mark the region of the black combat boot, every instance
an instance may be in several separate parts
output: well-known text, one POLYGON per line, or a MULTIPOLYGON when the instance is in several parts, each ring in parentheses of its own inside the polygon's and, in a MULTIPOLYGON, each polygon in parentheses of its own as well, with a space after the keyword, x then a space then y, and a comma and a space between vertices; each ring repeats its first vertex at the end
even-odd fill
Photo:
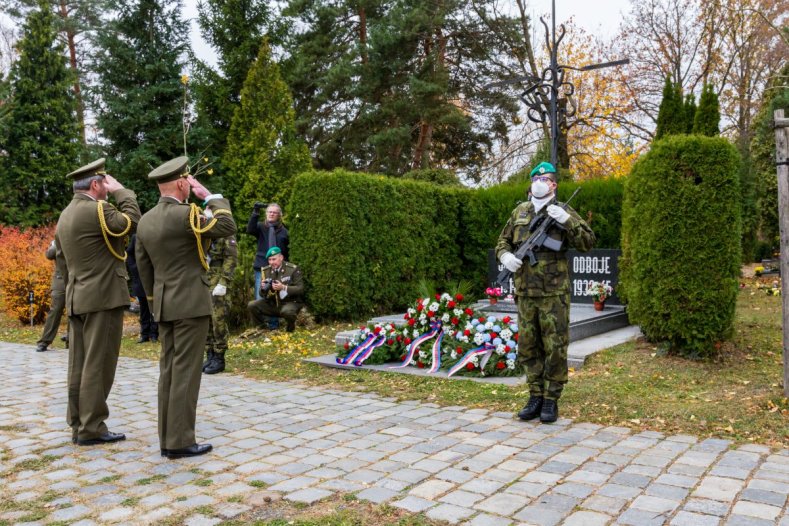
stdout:
POLYGON ((540 416, 540 413, 543 406, 544 398, 541 396, 536 396, 532 395, 525 406, 518 414, 518 418, 526 421, 531 420, 540 416))
POLYGON ((542 408, 540 415, 540 421, 543 423, 551 423, 556 421, 558 417, 558 407, 557 400, 549 399, 545 399, 542 408))
POLYGON ((225 363, 224 352, 215 352, 212 359, 205 368, 204 371, 205 374, 214 374, 222 372, 225 370, 225 363))
POLYGON ((207 350, 207 358, 202 367, 202 371, 205 372, 206 368, 212 363, 215 353, 211 350, 207 350))
POLYGON ((287 320, 286 331, 287 332, 294 332, 295 328, 295 320, 287 320))

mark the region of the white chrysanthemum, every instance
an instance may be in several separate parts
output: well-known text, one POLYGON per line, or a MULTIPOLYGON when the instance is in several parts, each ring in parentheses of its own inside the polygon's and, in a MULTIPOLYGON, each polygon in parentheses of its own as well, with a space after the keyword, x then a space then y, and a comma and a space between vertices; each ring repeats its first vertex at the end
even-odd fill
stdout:
POLYGON ((418 354, 419 354, 419 357, 423 359, 426 358, 427 354, 425 351, 421 351, 421 349, 418 354))
POLYGON ((479 355, 476 355, 472 357, 470 361, 476 366, 478 366, 479 362, 479 355))
POLYGON ((450 317, 449 313, 444 313, 441 318, 442 322, 447 323, 450 321, 450 317))
POLYGON ((492 329, 494 325, 492 322, 488 321, 487 321, 484 326, 486 330, 490 330, 492 329))
POLYGON ((481 345, 484 341, 484 335, 481 333, 476 333, 474 337, 474 341, 476 345, 481 345))
POLYGON ((475 328, 473 324, 469 322, 466 325, 465 330, 467 330, 471 331, 475 330, 475 328))
POLYGON ((407 313, 411 316, 415 315, 416 311, 414 308, 408 308, 407 313))
POLYGON ((427 297, 423 299, 423 304, 425 308, 428 308, 429 303, 431 302, 431 298, 427 297))
POLYGON ((443 293, 441 296, 441 300, 444 301, 448 301, 452 300, 452 296, 447 293, 443 293))
POLYGON ((418 330, 416 329, 414 329, 413 332, 413 338, 418 338, 420 334, 418 330))
POLYGON ((434 303, 430 304, 429 310, 433 312, 437 312, 440 306, 439 303, 435 302, 432 302, 434 303))
POLYGON ((503 355, 505 352, 505 346, 504 344, 500 344, 496 347, 495 352, 499 355, 503 355))
POLYGON ((416 366, 416 362, 417 363, 415 360, 411 360, 410 363, 411 366, 416 366))
POLYGON ((455 308, 453 311, 453 314, 458 317, 459 317, 464 313, 462 309, 455 308))
POLYGON ((450 357, 454 360, 455 358, 456 360, 458 355, 457 355, 456 351, 453 350, 450 354, 450 357))
POLYGON ((500 337, 504 340, 509 340, 512 336, 513 335, 511 331, 507 328, 504 328, 499 334, 500 337))
POLYGON ((427 319, 427 315, 423 312, 424 313, 421 313, 418 319, 421 321, 423 321, 427 319))

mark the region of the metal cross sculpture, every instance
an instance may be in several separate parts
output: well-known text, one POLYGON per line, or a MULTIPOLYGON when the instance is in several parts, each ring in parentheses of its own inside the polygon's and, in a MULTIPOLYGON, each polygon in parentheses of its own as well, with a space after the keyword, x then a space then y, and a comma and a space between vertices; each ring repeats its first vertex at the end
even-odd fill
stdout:
POLYGON ((536 123, 545 123, 547 119, 550 125, 551 145, 551 163, 557 167, 560 132, 560 125, 575 114, 577 107, 572 97, 575 91, 574 85, 570 82, 565 81, 565 70, 586 71, 616 66, 629 63, 629 59, 613 61, 578 67, 559 64, 557 49, 566 34, 564 24, 560 25, 560 32, 557 39, 556 27, 555 0, 552 2, 551 33, 546 22, 541 16, 540 21, 545 29, 545 42, 550 54, 550 66, 543 70, 541 78, 530 75, 521 76, 490 84, 485 87, 495 87, 504 85, 529 83, 528 87, 521 93, 520 98, 527 106, 527 118, 536 123))

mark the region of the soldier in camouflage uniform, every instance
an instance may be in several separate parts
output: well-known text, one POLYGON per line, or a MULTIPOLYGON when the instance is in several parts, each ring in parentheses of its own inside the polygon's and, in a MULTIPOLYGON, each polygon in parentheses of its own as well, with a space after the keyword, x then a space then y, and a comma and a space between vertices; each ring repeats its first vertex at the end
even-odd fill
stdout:
POLYGON ((267 325, 267 317, 274 316, 285 318, 287 323, 286 332, 294 332, 295 324, 298 313, 303 306, 303 299, 304 289, 301 271, 295 264, 285 261, 281 248, 274 246, 267 251, 266 256, 269 265, 261 269, 262 274, 260 294, 261 299, 248 303, 248 309, 258 323, 262 325, 267 325))
POLYGON ((229 314, 230 302, 227 293, 227 288, 231 285, 238 258, 237 246, 235 236, 230 236, 212 240, 208 253, 209 266, 208 275, 212 292, 212 312, 206 344, 207 359, 203 366, 203 372, 207 374, 215 374, 225 370, 225 353, 228 347, 228 333, 227 318, 229 314))
POLYGON ((519 328, 518 349, 520 357, 526 365, 530 396, 528 403, 517 415, 524 420, 531 420, 539 416, 542 422, 554 422, 558 417, 558 400, 568 379, 567 350, 569 339, 570 288, 566 250, 570 245, 580 251, 589 251, 596 241, 593 231, 572 208, 558 206, 555 193, 557 186, 555 168, 549 163, 542 162, 531 172, 532 182, 529 201, 520 204, 515 208, 500 235, 496 247, 496 255, 503 265, 513 273, 519 316, 519 328), (552 227, 547 234, 563 243, 559 252, 544 249, 536 251, 537 265, 525 264, 512 253, 530 237, 529 226, 535 216, 543 213, 556 220, 562 227, 552 227))

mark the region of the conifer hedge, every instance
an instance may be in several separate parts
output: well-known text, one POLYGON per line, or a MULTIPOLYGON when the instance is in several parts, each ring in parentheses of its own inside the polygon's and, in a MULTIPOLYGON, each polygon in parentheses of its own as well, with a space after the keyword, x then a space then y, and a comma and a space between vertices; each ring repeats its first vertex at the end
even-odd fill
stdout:
MULTIPOLYGON (((428 280, 441 289, 461 280, 471 282, 478 292, 486 286, 487 256, 511 212, 519 201, 526 199, 527 184, 498 186, 478 190, 336 170, 332 172, 305 172, 295 179, 287 216, 291 242, 290 259, 301 267, 305 277, 307 300, 313 313, 322 317, 359 319, 374 314, 394 312, 413 301, 420 280, 428 280)), ((586 183, 571 205, 586 219, 591 210, 593 228, 598 236, 598 248, 618 248, 622 182, 613 179, 586 183)), ((575 188, 575 183, 560 183, 558 199, 565 200, 575 188)))
POLYGON ((676 135, 655 141, 650 152, 637 162, 625 184, 622 224, 622 242, 623 256, 620 262, 620 296, 627 301, 630 319, 639 326, 649 340, 668 344, 673 351, 691 356, 703 356, 711 353, 716 342, 726 337, 732 327, 738 286, 741 221, 738 168, 740 160, 736 149, 724 139, 699 136, 676 135))

